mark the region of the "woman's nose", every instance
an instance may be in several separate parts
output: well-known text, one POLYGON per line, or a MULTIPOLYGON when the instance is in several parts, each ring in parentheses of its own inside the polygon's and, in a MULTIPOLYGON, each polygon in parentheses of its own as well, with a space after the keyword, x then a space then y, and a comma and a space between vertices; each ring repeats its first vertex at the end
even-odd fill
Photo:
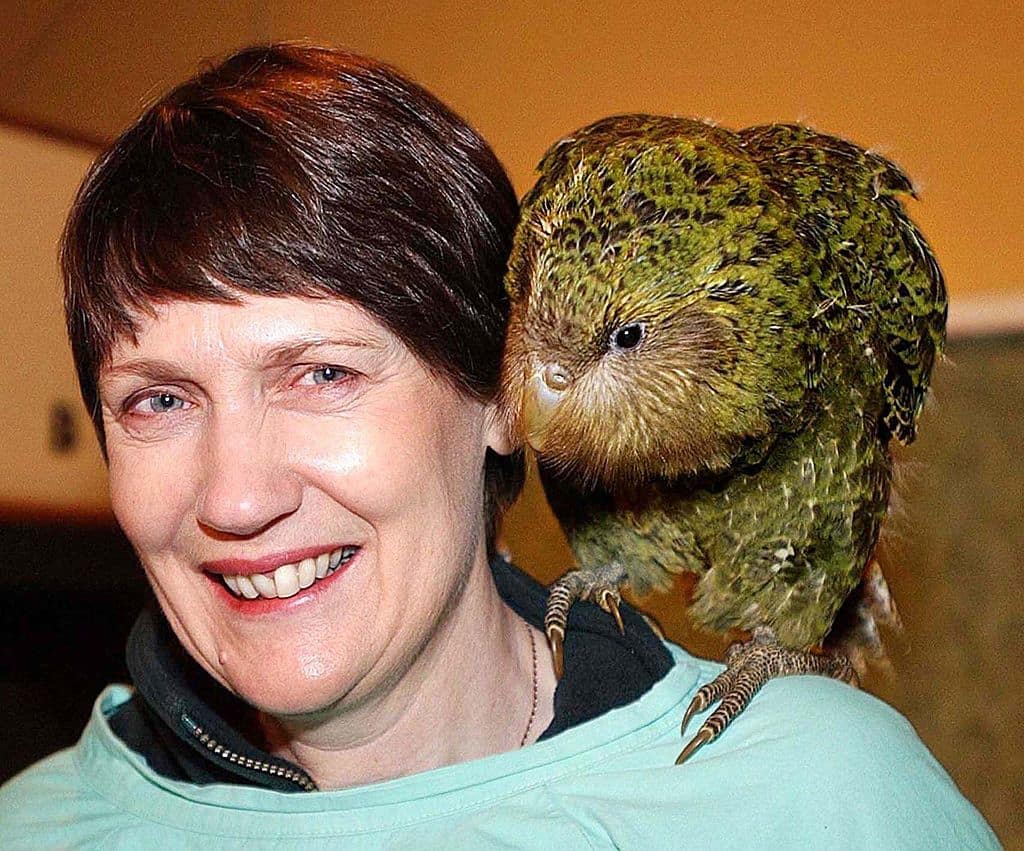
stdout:
POLYGON ((199 495, 196 513, 199 524, 212 532, 235 537, 251 537, 296 511, 301 503, 302 485, 294 470, 289 469, 284 448, 265 420, 253 422, 242 416, 216 418, 207 436, 205 458, 204 485, 199 495))

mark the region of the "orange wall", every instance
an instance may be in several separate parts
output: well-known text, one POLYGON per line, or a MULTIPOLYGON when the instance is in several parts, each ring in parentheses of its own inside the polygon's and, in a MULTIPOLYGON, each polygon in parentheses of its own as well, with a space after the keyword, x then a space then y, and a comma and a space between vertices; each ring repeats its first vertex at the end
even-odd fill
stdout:
MULTIPOLYGON (((776 120, 802 120, 888 153, 904 166, 924 191, 914 213, 935 245, 954 295, 1022 292, 1017 258, 1024 256, 1024 208, 1018 198, 1024 183, 1021 131, 1024 125, 1020 44, 1024 43, 1024 3, 920 0, 850 3, 629 0, 352 0, 348 2, 223 0, 214 4, 188 0, 134 0, 129 15, 117 0, 95 0, 65 9, 39 37, 0 46, 0 109, 101 135, 123 126, 145 101, 193 72, 200 60, 261 39, 301 38, 348 47, 392 61, 440 94, 489 137, 522 191, 530 185, 532 168, 549 143, 582 124, 610 113, 642 110, 710 117, 731 127, 776 120)), ((33 17, 22 9, 5 16, 12 31, 33 17)))
POLYGON ((1024 103, 1020 45, 1024 40, 1024 5, 1008 3, 891 2, 831 3, 728 3, 601 0, 491 3, 442 0, 426 3, 379 2, 360 4, 365 14, 324 10, 317 4, 275 2, 265 33, 274 37, 314 36, 388 59, 433 89, 482 130, 508 167, 520 192, 530 186, 533 167, 549 143, 584 123, 615 112, 650 111, 708 117, 728 126, 797 119, 879 150, 896 159, 920 186, 923 200, 911 210, 935 246, 954 295, 1024 292, 1019 260, 1024 254, 1024 148, 1024 103))

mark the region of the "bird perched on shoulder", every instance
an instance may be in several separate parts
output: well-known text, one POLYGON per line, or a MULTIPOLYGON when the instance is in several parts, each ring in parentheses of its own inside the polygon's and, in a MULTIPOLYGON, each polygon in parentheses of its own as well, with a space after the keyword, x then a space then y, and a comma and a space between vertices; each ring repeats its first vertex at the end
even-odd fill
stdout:
POLYGON ((630 114, 596 122, 552 146, 539 166, 540 179, 526 197, 506 279, 512 305, 503 370, 503 404, 513 430, 534 448, 549 501, 567 536, 579 566, 552 586, 545 626, 559 670, 569 608, 578 599, 594 600, 618 619, 619 591, 627 584, 637 595, 670 587, 676 573, 698 575, 689 612, 698 625, 717 631, 748 630, 753 640, 730 648, 724 673, 699 691, 685 719, 721 700, 679 759, 716 737, 767 679, 789 673, 817 673, 854 680, 846 656, 821 650, 838 611, 866 574, 887 509, 892 473, 890 440, 910 443, 945 331, 946 299, 942 275, 926 243, 903 209, 901 197, 914 194, 907 177, 890 161, 843 140, 796 125, 759 126, 736 132, 694 120, 630 114))

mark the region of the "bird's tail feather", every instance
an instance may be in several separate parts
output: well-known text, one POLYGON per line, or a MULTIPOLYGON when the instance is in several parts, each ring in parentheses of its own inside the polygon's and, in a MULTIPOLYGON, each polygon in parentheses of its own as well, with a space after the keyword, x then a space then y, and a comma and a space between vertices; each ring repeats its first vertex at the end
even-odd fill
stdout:
POLYGON ((825 642, 825 647, 845 654, 862 680, 869 669, 876 670, 887 675, 892 674, 892 665, 883 636, 882 629, 897 633, 902 631, 902 621, 876 554, 867 564, 859 586, 848 598, 841 609, 825 642))

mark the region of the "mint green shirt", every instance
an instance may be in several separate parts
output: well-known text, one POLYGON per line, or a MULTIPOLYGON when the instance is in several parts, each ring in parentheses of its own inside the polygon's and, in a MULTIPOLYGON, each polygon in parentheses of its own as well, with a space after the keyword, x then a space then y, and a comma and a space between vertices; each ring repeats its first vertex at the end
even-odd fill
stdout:
POLYGON ((79 743, 28 769, 0 789, 0 848, 206 849, 317 848, 376 849, 701 849, 998 849, 996 837, 899 714, 872 696, 823 677, 791 677, 770 682, 718 741, 699 750, 683 767, 673 765, 682 744, 678 723, 696 688, 721 670, 670 645, 677 665, 640 700, 524 749, 376 784, 337 791, 288 794, 235 785, 201 786, 163 779, 115 737, 105 720, 131 693, 114 685, 102 693, 79 743))

